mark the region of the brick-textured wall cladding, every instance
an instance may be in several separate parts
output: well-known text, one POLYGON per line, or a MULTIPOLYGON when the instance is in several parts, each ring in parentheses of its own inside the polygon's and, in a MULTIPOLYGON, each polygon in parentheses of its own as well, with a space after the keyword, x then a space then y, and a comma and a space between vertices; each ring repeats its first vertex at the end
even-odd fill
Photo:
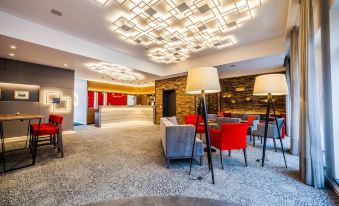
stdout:
MULTIPOLYGON (((235 113, 245 113, 249 114, 266 113, 266 101, 267 97, 261 96, 254 96, 253 91, 256 75, 252 76, 246 76, 220 79, 221 90, 220 97, 220 102, 219 101, 218 94, 206 94, 206 100, 208 113, 216 113, 220 104, 220 110, 235 113)), ((163 90, 176 90, 176 115, 178 118, 180 124, 184 124, 184 115, 195 114, 195 108, 194 103, 198 104, 199 100, 199 95, 196 95, 196 102, 194 102, 194 95, 186 94, 186 88, 187 76, 182 76, 155 81, 156 109, 156 123, 159 124, 160 117, 162 117, 162 106, 163 90)), ((275 108, 278 113, 286 113, 285 104, 285 96, 274 96, 275 108)))
MULTIPOLYGON (((267 97, 263 96, 254 96, 253 93, 255 77, 259 75, 254 75, 250 76, 246 76, 230 78, 220 79, 221 89, 222 87, 221 100, 221 110, 230 112, 239 113, 266 113, 266 104, 267 97)), ((286 113, 285 96, 273 96, 276 111, 282 113, 286 113)))
POLYGON ((176 115, 180 124, 184 124, 184 116, 191 114, 194 114, 195 107, 194 104, 194 95, 190 94, 186 94, 186 88, 187 76, 181 76, 177 77, 155 81, 155 85, 156 105, 155 104, 156 112, 155 111, 156 118, 156 124, 160 124, 160 117, 162 117, 163 91, 166 90, 175 90, 176 92, 176 115))

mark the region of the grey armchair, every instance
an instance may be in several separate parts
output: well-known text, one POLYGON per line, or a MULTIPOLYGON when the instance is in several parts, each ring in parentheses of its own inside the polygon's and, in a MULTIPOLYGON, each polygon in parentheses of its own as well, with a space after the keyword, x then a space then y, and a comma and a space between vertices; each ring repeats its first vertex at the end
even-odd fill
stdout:
MULTIPOLYGON (((276 139, 279 139, 279 132, 281 136, 282 127, 284 123, 284 119, 282 118, 278 118, 277 121, 278 125, 278 129, 275 123, 271 124, 268 125, 267 138, 272 138, 273 140, 275 151, 277 151, 276 143, 276 139), (279 127, 279 131, 278 130, 279 127)), ((253 139, 253 145, 255 148, 255 138, 256 136, 261 137, 261 140, 264 136, 265 130, 265 124, 257 124, 257 128, 252 134, 254 138, 253 139)))
POLYGON ((222 117, 218 117, 217 120, 218 128, 221 128, 221 124, 226 123, 240 123, 241 119, 239 118, 222 117))
POLYGON ((259 124, 260 120, 260 115, 250 115, 246 114, 246 117, 249 122, 249 118, 254 119, 252 118, 256 118, 254 120, 253 119, 251 124, 249 124, 247 134, 250 135, 250 141, 252 141, 252 134, 256 129, 257 131, 257 125, 259 124))
POLYGON ((217 119, 217 114, 208 114, 208 118, 207 116, 208 120, 216 121, 217 119))

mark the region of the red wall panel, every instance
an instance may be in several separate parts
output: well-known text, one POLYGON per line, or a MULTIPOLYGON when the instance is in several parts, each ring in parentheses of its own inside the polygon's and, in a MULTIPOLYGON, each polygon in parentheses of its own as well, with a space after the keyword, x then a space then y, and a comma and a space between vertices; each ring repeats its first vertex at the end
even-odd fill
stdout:
POLYGON ((104 102, 104 96, 102 92, 98 92, 98 106, 102 106, 104 102))
POLYGON ((127 105, 127 96, 126 94, 112 93, 108 93, 107 96, 107 105, 127 105))
POLYGON ((93 108, 94 106, 94 92, 92 91, 88 91, 88 106, 89 108, 93 108))

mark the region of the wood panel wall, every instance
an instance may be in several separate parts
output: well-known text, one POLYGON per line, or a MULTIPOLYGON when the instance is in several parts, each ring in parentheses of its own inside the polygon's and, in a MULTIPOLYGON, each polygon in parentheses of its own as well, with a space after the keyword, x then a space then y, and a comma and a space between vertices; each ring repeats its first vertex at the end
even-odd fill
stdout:
POLYGON ((129 94, 154 94, 155 92, 155 87, 153 86, 141 87, 137 87, 122 85, 106 83, 92 81, 88 81, 88 90, 91 91, 100 91, 111 92, 129 94))

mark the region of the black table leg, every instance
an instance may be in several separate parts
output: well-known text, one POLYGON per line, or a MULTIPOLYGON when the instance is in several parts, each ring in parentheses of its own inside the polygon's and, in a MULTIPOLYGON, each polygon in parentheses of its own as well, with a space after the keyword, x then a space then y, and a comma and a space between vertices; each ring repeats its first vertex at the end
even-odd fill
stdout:
POLYGON ((39 118, 39 121, 37 134, 35 137, 33 133, 33 154, 32 163, 34 166, 36 161, 37 145, 39 136, 41 123, 41 118, 39 118))
POLYGON ((25 148, 27 148, 28 138, 29 140, 30 134, 30 118, 28 121, 27 137, 26 138, 25 148))
POLYGON ((5 163, 6 163, 5 158, 5 148, 3 129, 3 121, 0 121, 0 130, 1 146, 2 151, 1 153, 3 166, 3 170, 4 174, 6 172, 6 168, 5 163))

